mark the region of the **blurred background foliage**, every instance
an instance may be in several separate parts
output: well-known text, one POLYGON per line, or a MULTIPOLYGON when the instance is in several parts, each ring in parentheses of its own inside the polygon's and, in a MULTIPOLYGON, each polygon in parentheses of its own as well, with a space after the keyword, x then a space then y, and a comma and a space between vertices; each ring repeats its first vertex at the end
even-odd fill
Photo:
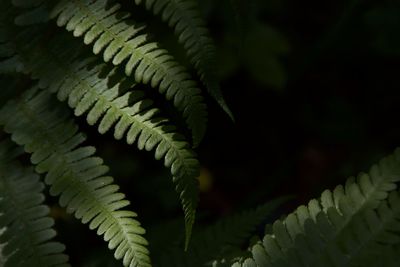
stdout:
MULTIPOLYGON (((398 124, 400 76, 400 2, 396 0, 330 0, 326 1, 308 0, 198 0, 202 12, 217 46, 218 54, 218 71, 225 96, 236 117, 235 124, 209 98, 209 131, 198 152, 202 165, 201 180, 201 199, 195 231, 233 213, 260 205, 278 196, 293 195, 294 199, 269 217, 273 220, 324 190, 342 182, 349 176, 367 170, 368 166, 400 145, 400 128, 398 124)), ((142 152, 115 140, 109 135, 99 136, 95 129, 81 125, 111 168, 111 173, 131 201, 147 231, 154 257, 172 243, 177 243, 182 239, 181 211, 168 171, 164 169, 161 162, 155 162, 151 153, 142 152)), ((119 266, 98 237, 54 204, 52 210, 62 240, 66 243, 74 266, 119 266)), ((172 52, 182 63, 187 63, 182 48, 171 33, 160 21, 142 8, 131 7, 137 20, 148 21, 156 39, 172 52)))

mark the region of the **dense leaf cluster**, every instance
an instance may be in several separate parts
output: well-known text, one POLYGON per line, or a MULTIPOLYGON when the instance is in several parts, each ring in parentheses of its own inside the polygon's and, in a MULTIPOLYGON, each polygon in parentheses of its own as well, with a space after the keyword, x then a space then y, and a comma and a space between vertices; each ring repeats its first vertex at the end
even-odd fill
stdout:
POLYGON ((69 266, 64 244, 58 243, 49 209, 44 203, 46 185, 50 195, 58 198, 60 206, 102 237, 117 260, 128 267, 169 266, 257 266, 261 267, 328 266, 396 266, 400 250, 400 195, 397 187, 400 180, 400 150, 382 160, 367 173, 348 179, 345 185, 324 192, 319 199, 315 199, 267 227, 262 238, 255 237, 249 241, 266 219, 286 198, 278 199, 257 208, 218 222, 214 225, 191 234, 198 204, 200 166, 195 150, 205 135, 207 122, 207 108, 202 87, 213 97, 231 118, 233 117, 222 96, 215 70, 216 63, 214 46, 195 0, 135 0, 128 1, 102 0, 0 0, 0 72, 1 76, 0 111, 0 266, 69 266), (130 202, 112 177, 108 175, 109 169, 96 154, 96 149, 86 144, 88 138, 79 129, 74 117, 84 116, 88 125, 95 126, 101 135, 112 131, 116 140, 125 140, 128 145, 136 144, 139 150, 153 151, 156 160, 162 160, 170 172, 183 209, 185 228, 185 238, 174 232, 164 234, 169 248, 150 255, 149 243, 136 213, 129 210, 130 202), (176 36, 198 77, 194 77, 173 55, 151 36, 147 24, 138 23, 126 6, 146 10, 154 17, 159 16, 176 36), (25 153, 30 156, 30 163, 24 157, 25 153))

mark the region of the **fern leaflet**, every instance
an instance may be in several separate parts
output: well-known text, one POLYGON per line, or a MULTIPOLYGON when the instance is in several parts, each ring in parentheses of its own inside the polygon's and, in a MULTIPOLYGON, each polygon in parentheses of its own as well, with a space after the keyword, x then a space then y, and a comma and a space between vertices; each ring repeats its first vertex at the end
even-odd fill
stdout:
POLYGON ((5 131, 12 134, 12 139, 17 143, 24 146, 26 152, 32 153, 31 162, 36 165, 36 171, 40 173, 46 173, 45 182, 50 185, 50 194, 59 196, 61 206, 66 207, 68 213, 72 213, 84 223, 89 223, 89 229, 97 229, 97 233, 104 236, 105 241, 109 242, 109 249, 115 249, 114 257, 118 259, 123 259, 124 266, 151 266, 147 248, 147 242, 142 236, 145 232, 138 221, 132 218, 137 216, 134 212, 120 210, 130 204, 125 198, 124 194, 118 192, 119 187, 113 184, 113 178, 103 175, 109 170, 103 163, 102 159, 93 156, 96 150, 92 147, 78 147, 86 138, 78 132, 77 126, 67 119, 69 114, 60 105, 53 102, 51 96, 45 91, 38 91, 35 87, 23 93, 25 94, 18 100, 8 102, 0 112, 0 122, 4 127, 5 131))
POLYGON ((252 257, 238 262, 232 266, 275 266, 279 267, 310 266, 366 266, 358 261, 364 257, 358 257, 362 253, 368 253, 372 251, 381 252, 387 249, 387 245, 400 244, 400 237, 397 230, 400 217, 400 198, 398 192, 389 193, 397 188, 395 182, 400 181, 400 150, 396 150, 395 154, 384 159, 377 165, 373 166, 368 174, 360 174, 357 179, 351 178, 347 181, 345 186, 337 186, 333 192, 328 190, 324 192, 319 200, 311 200, 307 206, 301 206, 283 221, 278 220, 273 225, 271 233, 267 233, 262 241, 252 247, 252 257))
POLYGON ((145 84, 149 83, 153 87, 159 87, 159 92, 166 95, 167 99, 172 100, 177 109, 182 112, 192 133, 194 146, 198 146, 205 133, 207 117, 206 107, 201 92, 194 81, 190 80, 190 76, 183 67, 176 63, 166 50, 160 49, 157 43, 149 43, 147 35, 142 33, 143 27, 136 24, 132 20, 128 20, 130 14, 119 12, 120 4, 109 5, 107 0, 100 0, 96 1, 90 0, 79 1, 75 0, 63 0, 52 10, 51 17, 57 17, 57 26, 65 26, 68 31, 73 31, 74 36, 84 36, 84 43, 89 44, 93 43, 93 51, 96 55, 102 52, 105 63, 111 61, 115 65, 119 65, 126 61, 125 68, 125 73, 129 76, 133 73, 136 81, 145 84))
POLYGON ((226 103, 221 92, 216 76, 215 65, 216 67, 215 56, 215 47, 203 20, 198 11, 198 7, 196 2, 192 0, 135 0, 136 5, 143 4, 148 10, 152 10, 154 14, 160 14, 161 18, 168 23, 170 27, 174 28, 176 34, 179 38, 179 42, 183 44, 192 63, 199 75, 201 80, 208 90, 211 95, 233 120, 233 115, 226 103))
POLYGON ((84 51, 81 44, 69 36, 60 35, 52 39, 45 46, 41 41, 42 30, 33 28, 28 31, 22 31, 12 43, 17 47, 15 54, 24 56, 19 56, 25 72, 30 73, 32 77, 39 80, 39 86, 57 94, 59 101, 68 101, 69 106, 75 110, 75 115, 79 116, 87 113, 87 121, 91 126, 99 122, 99 133, 105 133, 114 127, 114 135, 116 139, 122 139, 125 135, 127 143, 131 144, 137 141, 139 149, 154 150, 156 159, 164 159, 164 165, 170 168, 177 191, 180 195, 185 214, 186 232, 188 241, 195 218, 195 212, 198 200, 198 187, 196 179, 199 173, 199 164, 194 153, 183 136, 177 133, 176 128, 168 120, 158 116, 159 110, 153 107, 151 100, 145 99, 143 93, 138 90, 134 90, 135 84, 130 78, 119 76, 117 68, 110 68, 103 64, 98 64, 94 58, 80 58, 84 51), (63 45, 67 42, 71 45, 67 48, 63 45))
POLYGON ((263 205, 253 210, 246 211, 223 220, 219 220, 216 224, 193 234, 192 243, 188 251, 182 254, 182 249, 169 247, 164 249, 162 255, 159 256, 157 261, 159 265, 175 267, 182 266, 204 266, 204 263, 217 258, 229 251, 233 248, 241 246, 254 232, 259 225, 279 206, 288 198, 280 198, 263 205))
POLYGON ((71 266, 67 263, 68 257, 62 252, 66 249, 63 244, 52 241, 56 234, 52 227, 54 224, 54 220, 48 216, 49 212, 49 208, 43 204, 44 197, 42 193, 44 186, 39 180, 39 176, 33 173, 33 169, 24 167, 14 158, 21 154, 20 150, 15 148, 13 144, 7 140, 0 141, 0 229, 4 229, 0 235, 0 242, 5 244, 2 249, 2 253, 5 257, 5 261, 4 266, 59 267, 66 267, 71 266))

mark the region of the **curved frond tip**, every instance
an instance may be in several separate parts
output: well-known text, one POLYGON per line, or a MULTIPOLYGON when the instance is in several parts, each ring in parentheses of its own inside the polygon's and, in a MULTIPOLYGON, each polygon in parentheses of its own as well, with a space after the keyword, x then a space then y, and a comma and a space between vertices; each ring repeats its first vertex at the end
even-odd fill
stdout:
POLYGON ((155 14, 160 16, 170 27, 174 29, 180 43, 182 43, 192 64, 197 71, 198 75, 210 94, 227 114, 234 120, 233 114, 226 103, 222 94, 216 74, 216 56, 215 47, 205 23, 200 14, 198 4, 192 0, 134 0, 137 5, 143 4, 146 9, 150 10, 155 14))

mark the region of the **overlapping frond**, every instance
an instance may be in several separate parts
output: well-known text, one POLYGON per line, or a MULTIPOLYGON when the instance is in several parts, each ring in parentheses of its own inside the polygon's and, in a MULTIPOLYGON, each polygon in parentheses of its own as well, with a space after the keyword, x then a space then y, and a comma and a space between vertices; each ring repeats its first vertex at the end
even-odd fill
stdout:
POLYGON ((104 61, 111 62, 115 65, 124 65, 126 76, 134 75, 136 81, 141 83, 149 84, 154 88, 158 87, 160 93, 165 94, 168 100, 172 100, 176 108, 182 112, 192 133, 194 146, 198 145, 205 133, 207 117, 206 107, 200 90, 185 69, 175 61, 165 49, 160 49, 157 43, 149 42, 147 34, 142 33, 143 27, 129 19, 129 14, 120 11, 120 5, 107 0, 61 0, 52 11, 51 16, 56 17, 58 26, 65 26, 68 31, 72 31, 75 36, 84 36, 84 44, 93 44, 93 52, 97 54, 102 53, 104 61))
POLYGON ((96 148, 90 147, 79 147, 85 140, 85 136, 78 132, 77 126, 68 119, 69 113, 53 100, 49 93, 32 88, 24 93, 18 100, 8 102, 2 109, 0 113, 0 124, 4 126, 5 131, 12 134, 12 139, 17 143, 24 146, 26 152, 32 153, 31 162, 36 165, 36 171, 40 173, 46 173, 45 182, 50 185, 50 194, 59 196, 61 206, 66 207, 68 213, 72 213, 84 223, 89 223, 89 229, 97 229, 97 233, 104 236, 104 240, 108 242, 109 249, 115 249, 114 256, 118 259, 122 259, 125 266, 151 266, 147 248, 147 241, 143 238, 144 230, 138 221, 134 219, 137 215, 132 212, 122 209, 130 203, 126 200, 124 194, 118 192, 119 187, 113 183, 113 178, 105 175, 108 169, 103 163, 103 159, 93 156, 96 148))
POLYGON ((204 264, 222 256, 233 248, 239 247, 245 243, 262 223, 269 217, 274 210, 284 202, 288 198, 280 198, 263 205, 255 209, 243 212, 219 221, 215 224, 193 234, 192 242, 190 248, 183 254, 182 249, 169 247, 164 250, 157 261, 162 266, 181 267, 190 266, 204 266, 204 264))
POLYGON ((377 165, 373 166, 368 174, 360 174, 357 179, 351 178, 347 181, 345 186, 337 186, 333 192, 328 190, 324 192, 319 200, 311 200, 307 206, 300 206, 297 210, 282 221, 278 220, 273 225, 271 232, 266 234, 261 242, 251 248, 252 257, 238 262, 232 266, 275 266, 279 267, 310 266, 369 266, 368 261, 364 262, 367 258, 364 254, 370 255, 374 252, 379 254, 396 244, 400 244, 399 226, 400 220, 400 199, 399 192, 395 191, 396 187, 396 182, 400 181, 400 150, 396 150, 395 154, 384 159, 377 165))
POLYGON ((2 266, 19 267, 25 266, 36 267, 68 267, 68 257, 63 253, 65 246, 58 242, 52 241, 56 234, 52 227, 55 221, 49 217, 49 208, 43 204, 44 196, 42 193, 44 186, 39 180, 39 176, 33 172, 33 168, 27 168, 21 165, 15 158, 20 155, 22 151, 16 148, 9 140, 6 139, 0 142, 0 230, 0 241, 4 246, 1 251, 4 257, 4 261, 2 266))
MULTIPOLYGON (((396 251, 399 252, 398 248, 400 244, 400 191, 390 192, 388 199, 384 201, 382 201, 377 209, 368 209, 361 217, 357 218, 352 225, 355 232, 361 244, 355 248, 350 248, 351 253, 350 266, 378 266, 380 265, 374 260, 384 254, 389 254, 396 251)), ((400 254, 394 254, 388 259, 382 261, 382 266, 387 265, 393 265, 394 262, 398 262, 400 258, 400 254)), ((350 245, 350 241, 345 243, 350 245)))
POLYGON ((52 76, 53 81, 63 85, 59 88, 53 84, 49 85, 50 90, 56 90, 60 100, 64 100, 68 95, 68 103, 74 109, 77 116, 87 113, 87 122, 92 125, 98 123, 98 129, 100 133, 105 133, 114 127, 114 137, 118 139, 125 138, 129 145, 137 141, 138 148, 150 151, 155 150, 156 159, 164 159, 164 166, 170 168, 177 191, 180 195, 185 214, 188 239, 191 232, 191 228, 194 222, 198 191, 197 178, 199 171, 199 164, 194 153, 190 148, 184 137, 178 133, 173 125, 169 124, 168 120, 158 116, 159 110, 153 107, 151 100, 144 98, 144 94, 140 91, 132 90, 133 84, 128 81, 119 80, 114 86, 112 82, 112 75, 99 80, 104 66, 98 65, 88 70, 87 62, 76 61, 69 65, 62 65, 69 68, 62 77, 52 76))
POLYGON ((153 107, 153 101, 146 99, 141 91, 134 90, 135 82, 123 75, 119 75, 116 67, 111 68, 103 64, 98 64, 94 58, 88 58, 84 55, 81 43, 71 37, 60 34, 45 44, 41 43, 41 29, 30 28, 15 37, 18 44, 18 49, 15 53, 22 56, 24 72, 31 73, 32 77, 39 80, 40 87, 57 94, 59 101, 68 101, 69 106, 75 110, 75 115, 79 116, 85 114, 90 125, 99 124, 98 129, 101 134, 114 128, 114 135, 116 139, 126 138, 127 143, 131 144, 137 141, 139 149, 154 150, 156 159, 164 159, 164 165, 170 169, 184 208, 188 239, 194 222, 198 198, 198 187, 196 179, 199 173, 199 164, 193 151, 183 136, 177 133, 177 129, 166 119, 159 116, 159 110, 153 107), (64 43, 69 43, 69 47, 65 47, 64 43))
POLYGON ((233 119, 233 115, 228 107, 223 97, 216 74, 215 47, 211 38, 208 30, 205 26, 205 23, 200 14, 196 1, 190 0, 135 0, 136 5, 143 4, 149 10, 155 14, 159 14, 163 20, 167 22, 170 27, 174 28, 175 33, 178 37, 180 43, 182 43, 189 57, 201 80, 209 92, 229 116, 233 119))

